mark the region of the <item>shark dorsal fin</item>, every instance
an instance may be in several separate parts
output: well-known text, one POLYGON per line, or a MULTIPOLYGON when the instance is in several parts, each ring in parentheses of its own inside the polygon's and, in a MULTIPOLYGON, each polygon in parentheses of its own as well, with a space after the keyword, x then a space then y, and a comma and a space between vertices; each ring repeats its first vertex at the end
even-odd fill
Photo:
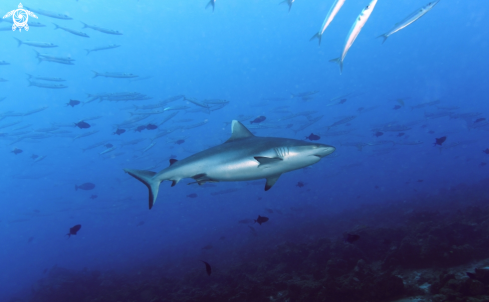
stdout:
POLYGON ((254 137, 254 136, 243 124, 236 120, 232 120, 232 133, 231 137, 225 143, 230 142, 241 139, 252 137, 254 137))

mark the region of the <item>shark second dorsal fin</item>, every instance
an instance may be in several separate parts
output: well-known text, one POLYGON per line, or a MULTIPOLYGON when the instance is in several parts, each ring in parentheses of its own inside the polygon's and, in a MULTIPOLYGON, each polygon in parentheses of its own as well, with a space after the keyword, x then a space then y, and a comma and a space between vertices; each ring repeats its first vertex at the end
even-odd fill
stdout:
POLYGON ((254 137, 254 136, 243 124, 236 120, 232 120, 232 133, 231 137, 225 143, 230 142, 241 139, 252 137, 254 137))

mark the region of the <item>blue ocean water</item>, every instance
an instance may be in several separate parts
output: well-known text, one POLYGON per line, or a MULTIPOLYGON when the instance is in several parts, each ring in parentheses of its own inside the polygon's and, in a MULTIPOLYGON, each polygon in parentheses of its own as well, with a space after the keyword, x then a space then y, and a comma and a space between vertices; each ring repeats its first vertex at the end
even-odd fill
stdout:
MULTIPOLYGON (((21 3, 37 15, 28 19, 44 26, 12 31, 9 17, 0 22, 0 60, 10 64, 0 65, 0 101, 0 150, 2 157, 0 231, 0 301, 6 301, 15 295, 28 295, 38 280, 47 276, 53 267, 104 272, 124 270, 137 273, 153 264, 163 273, 186 275, 192 267, 204 270, 200 259, 212 263, 214 271, 243 259, 237 252, 265 246, 292 229, 308 228, 310 223, 367 203, 374 207, 390 201, 409 202, 414 198, 433 196, 461 183, 476 184, 488 177, 488 130, 488 38, 487 17, 489 2, 442 0, 422 18, 389 37, 385 43, 378 37, 428 1, 379 1, 345 59, 341 76, 338 65, 328 61, 341 55, 350 28, 368 1, 347 0, 323 36, 321 45, 310 37, 317 32, 334 1, 294 1, 290 10, 276 1, 216 1, 214 12, 205 1, 32 1, 21 3), (321 137, 319 143, 335 146, 336 151, 310 167, 283 174, 271 190, 264 192, 265 181, 210 183, 200 186, 187 179, 170 188, 170 182, 162 182, 156 205, 149 211, 147 188, 122 170, 126 168, 159 171, 169 166, 169 158, 181 159, 226 141, 231 135, 231 120, 239 120, 257 136, 270 136, 304 140, 312 133, 321 137), (144 112, 156 112, 172 106, 189 107, 150 115, 138 122, 126 122, 144 112), (225 106, 200 107, 185 98, 203 102, 207 100, 226 100, 225 106), (52 48, 40 48, 18 43, 16 39, 57 44, 52 48), (186 96, 156 109, 138 109, 179 95, 186 96), (138 78, 94 77, 94 73, 131 73, 138 78), (237 222, 244 219, 255 219, 259 215, 271 218, 262 225, 237 222), (123 33, 115 35, 84 27, 82 22, 123 33), (38 77, 63 78, 63 83, 37 79, 29 86, 28 74, 38 77), (36 83, 67 85, 62 89, 37 87, 36 83), (70 20, 51 18, 45 11, 68 15, 70 20), (90 49, 113 44, 121 47, 87 53, 90 49), (82 226, 77 236, 65 236, 77 223, 82 226), (56 28, 54 24, 89 35, 84 37, 56 28), (137 126, 158 125, 156 130, 135 131, 137 126), (85 183, 96 184, 92 190, 74 189, 85 183), (80 120, 91 124, 89 129, 74 127, 80 120), (48 56, 68 58, 74 61, 48 60, 48 56), (257 124, 249 122, 262 115, 267 119, 257 124), (81 101, 77 106, 66 106, 71 99, 81 101), (441 145, 433 145, 440 137, 447 137, 441 145), (78 135, 98 131, 84 138, 78 135), (117 136, 117 129, 127 130, 117 136)), ((18 8, 17 1, 1 1, 0 16, 18 8)), ((289 239, 299 241, 309 234, 298 232, 289 239)))

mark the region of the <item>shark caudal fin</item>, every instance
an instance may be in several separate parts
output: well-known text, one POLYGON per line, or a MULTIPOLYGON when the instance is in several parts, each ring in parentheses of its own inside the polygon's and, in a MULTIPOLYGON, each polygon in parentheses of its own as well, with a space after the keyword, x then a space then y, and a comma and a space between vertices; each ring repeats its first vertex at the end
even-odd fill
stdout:
POLYGON ((321 41, 322 35, 319 33, 317 33, 313 35, 310 40, 311 41, 317 38, 319 41, 319 45, 321 45, 321 41))
POLYGON ((376 38, 381 38, 382 36, 383 39, 382 43, 383 45, 386 40, 387 40, 388 36, 387 34, 383 34, 381 35, 376 38))
POLYGON ((153 206, 156 200, 159 190, 160 181, 153 178, 154 175, 156 175, 156 172, 148 171, 144 170, 124 169, 125 172, 137 179, 147 186, 147 187, 149 191, 149 208, 150 210, 153 206))
POLYGON ((331 62, 339 64, 340 68, 340 75, 342 74, 343 66, 343 62, 341 58, 341 57, 337 58, 336 58, 329 61, 330 62, 331 62))

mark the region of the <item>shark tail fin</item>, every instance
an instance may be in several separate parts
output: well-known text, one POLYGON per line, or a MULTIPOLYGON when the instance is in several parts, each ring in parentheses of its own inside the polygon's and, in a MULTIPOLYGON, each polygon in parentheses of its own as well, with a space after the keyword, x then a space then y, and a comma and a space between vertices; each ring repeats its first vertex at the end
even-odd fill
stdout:
POLYGON ((317 38, 319 41, 319 46, 321 43, 322 35, 318 33, 317 33, 313 35, 310 40, 311 41, 317 38))
POLYGON ((124 169, 125 172, 142 182, 144 184, 145 184, 149 191, 149 208, 150 210, 153 206, 156 200, 159 190, 159 186, 161 182, 158 180, 153 178, 154 175, 156 175, 156 172, 148 171, 144 170, 124 169))
POLYGON ((24 43, 19 39, 14 37, 14 39, 16 39, 18 43, 18 47, 19 47, 24 43))
POLYGON ((386 40, 387 40, 388 36, 387 34, 383 34, 381 35, 376 38, 381 38, 382 36, 383 39, 382 43, 383 45, 386 40))
POLYGON ((341 58, 342 57, 337 57, 339 58, 336 58, 329 61, 335 63, 339 64, 340 68, 340 74, 342 74, 343 66, 343 62, 341 58))

